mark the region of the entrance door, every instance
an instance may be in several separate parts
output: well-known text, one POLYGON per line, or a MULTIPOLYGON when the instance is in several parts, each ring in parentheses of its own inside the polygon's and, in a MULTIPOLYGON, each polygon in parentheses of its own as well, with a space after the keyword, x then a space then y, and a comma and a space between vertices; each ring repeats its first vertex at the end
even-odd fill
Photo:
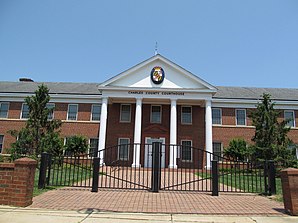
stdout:
POLYGON ((144 167, 152 168, 152 143, 155 142, 159 142, 163 144, 162 146, 161 157, 161 168, 165 168, 165 138, 156 138, 146 137, 145 140, 145 156, 144 167))

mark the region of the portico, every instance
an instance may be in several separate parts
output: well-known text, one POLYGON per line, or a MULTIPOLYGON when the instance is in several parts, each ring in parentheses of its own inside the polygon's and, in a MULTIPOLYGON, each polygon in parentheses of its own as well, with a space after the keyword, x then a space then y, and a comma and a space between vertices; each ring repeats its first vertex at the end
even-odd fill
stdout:
MULTIPOLYGON (((141 157, 142 143, 145 143, 145 138, 151 137, 164 138, 165 144, 172 145, 180 144, 183 137, 188 140, 194 143, 200 140, 200 146, 205 147, 206 151, 212 152, 212 122, 211 101, 212 95, 217 91, 214 87, 160 55, 156 55, 148 60, 120 74, 101 84, 99 88, 102 94, 102 99, 101 116, 99 138, 99 150, 105 149, 107 145, 106 140, 111 141, 112 134, 119 138, 125 138, 133 144, 132 167, 142 167, 142 162, 145 158, 141 157), (109 106, 116 107, 120 110, 118 116, 121 116, 123 104, 127 110, 125 114, 130 117, 124 122, 119 121, 119 126, 126 126, 131 130, 124 132, 118 131, 112 127, 108 128, 111 122, 118 123, 114 120, 117 115, 113 114, 109 120, 109 106), (186 124, 181 120, 184 116, 190 118, 191 122, 186 124), (154 73, 160 78, 154 79, 154 73), (129 136, 128 132, 132 132, 133 137, 129 136), (204 132, 200 131, 204 127, 204 132), (188 135, 184 132, 190 132, 188 135)), ((171 168, 177 168, 176 158, 178 157, 177 150, 170 146, 167 159, 166 167, 171 168)), ((206 162, 206 167, 210 169, 210 157, 206 162)), ((103 157, 103 153, 99 156, 103 157)))

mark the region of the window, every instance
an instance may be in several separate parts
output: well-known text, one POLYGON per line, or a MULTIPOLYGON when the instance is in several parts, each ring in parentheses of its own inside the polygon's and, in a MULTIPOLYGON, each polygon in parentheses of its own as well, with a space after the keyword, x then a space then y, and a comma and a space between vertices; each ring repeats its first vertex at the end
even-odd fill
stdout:
POLYGON ((192 107, 188 106, 182 106, 181 109, 181 123, 184 124, 191 124, 192 122, 192 107))
POLYGON ((22 106, 21 119, 28 119, 29 117, 29 106, 27 104, 23 104, 22 106))
POLYGON ((214 124, 221 125, 222 123, 222 110, 219 108, 212 108, 212 124, 214 124))
POLYGON ((94 156, 94 152, 98 151, 98 138, 91 138, 89 144, 89 156, 92 157, 94 156))
POLYGON ((68 108, 67 120, 77 120, 78 106, 77 104, 70 104, 69 103, 68 108))
POLYGON ((151 106, 151 123, 161 123, 161 106, 151 106))
POLYGON ((130 139, 128 138, 119 138, 118 141, 119 146, 118 147, 118 159, 121 160, 125 160, 125 161, 129 160, 129 147, 130 139))
POLYGON ((0 105, 0 118, 6 118, 8 117, 9 103, 10 102, 1 102, 0 105))
POLYGON ((222 143, 218 142, 213 142, 213 160, 217 161, 221 161, 222 159, 222 143))
MULTIPOLYGON (((65 149, 64 152, 64 156, 73 156, 73 153, 70 151, 65 149)), ((68 145, 67 144, 67 141, 71 138, 67 137, 65 138, 64 139, 64 146, 68 145)))
POLYGON ((131 105, 129 104, 121 104, 120 109, 120 122, 130 122, 131 118, 131 105))
POLYGON ((3 147, 4 136, 2 135, 0 135, 0 155, 2 153, 3 147))
POLYGON ((288 127, 295 127, 295 116, 294 111, 284 111, 284 118, 285 120, 289 120, 289 122, 287 124, 288 127))
POLYGON ((192 141, 190 140, 182 140, 181 143, 181 157, 182 161, 189 162, 193 161, 192 160, 192 150, 191 145, 192 147, 192 141))
POLYGON ((45 106, 49 109, 51 109, 49 112, 48 116, 48 120, 52 120, 54 117, 54 112, 55 104, 53 103, 49 103, 45 106))
POLYGON ((236 109, 236 125, 246 125, 246 110, 244 109, 236 109))
POLYGON ((93 104, 92 107, 91 116, 91 120, 94 121, 100 121, 101 109, 101 105, 99 105, 93 104))

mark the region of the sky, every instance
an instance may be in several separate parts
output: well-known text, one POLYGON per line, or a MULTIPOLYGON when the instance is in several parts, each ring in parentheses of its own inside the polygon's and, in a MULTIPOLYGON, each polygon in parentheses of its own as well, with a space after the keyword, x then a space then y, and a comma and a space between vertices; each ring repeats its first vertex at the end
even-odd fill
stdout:
POLYGON ((284 88, 298 88, 298 0, 204 0, 176 0, 152 0, 148 1, 132 0, 83 0, 0 0, 0 81, 17 81, 21 77, 27 77, 39 82, 69 82, 100 83, 153 56, 156 42, 158 42, 158 53, 215 86, 279 87, 284 88))

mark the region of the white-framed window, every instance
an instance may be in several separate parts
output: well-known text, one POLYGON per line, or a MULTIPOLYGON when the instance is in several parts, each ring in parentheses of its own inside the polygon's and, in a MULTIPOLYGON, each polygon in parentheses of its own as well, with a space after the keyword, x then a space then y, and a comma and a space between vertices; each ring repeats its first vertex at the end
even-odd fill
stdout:
POLYGON ((89 157, 93 157, 94 156, 94 152, 98 151, 98 144, 99 142, 98 138, 90 138, 89 143, 89 153, 88 151, 89 157))
POLYGON ((0 102, 0 118, 7 118, 8 116, 9 106, 9 102, 0 102))
POLYGON ((236 109, 236 125, 246 125, 246 109, 236 109))
POLYGON ((180 156, 182 161, 187 162, 192 162, 192 141, 190 140, 181 140, 181 156, 180 156))
POLYGON ((181 123, 184 124, 192 124, 192 107, 190 106, 181 106, 181 123))
POLYGON ((72 120, 76 121, 77 120, 78 108, 78 104, 69 104, 68 107, 67 120, 72 120))
POLYGON ((217 161, 221 161, 222 159, 223 151, 222 147, 222 143, 220 142, 213 142, 213 160, 217 161))
POLYGON ((0 155, 2 153, 3 149, 4 139, 4 135, 0 135, 0 155))
POLYGON ((292 110, 285 110, 284 113, 284 118, 285 120, 289 120, 289 122, 287 124, 288 127, 295 127, 295 112, 292 110))
POLYGON ((212 124, 218 125, 222 125, 222 109, 218 108, 212 108, 212 124))
POLYGON ((118 160, 122 160, 126 161, 129 160, 129 153, 130 143, 130 139, 128 138, 119 138, 118 141, 118 160))
POLYGON ((161 119, 162 109, 161 105, 152 105, 151 108, 151 123, 161 123, 161 119))
POLYGON ((21 118, 22 119, 28 119, 29 117, 29 106, 27 104, 23 103, 22 105, 21 118))
POLYGON ((120 122, 130 122, 131 120, 131 105, 129 104, 121 104, 120 107, 120 122))
MULTIPOLYGON (((63 148, 65 148, 64 151, 64 156, 73 156, 73 153, 70 151, 66 150, 66 147, 63 148)), ((70 136, 66 137, 64 139, 64 146, 66 146, 67 142, 70 138, 70 136)))
POLYGON ((91 121, 100 121, 101 109, 101 105, 99 104, 93 104, 91 110, 91 121))
POLYGON ((48 116, 48 120, 50 120, 54 119, 54 112, 55 104, 53 103, 47 103, 46 107, 49 109, 51 109, 49 112, 48 116))

